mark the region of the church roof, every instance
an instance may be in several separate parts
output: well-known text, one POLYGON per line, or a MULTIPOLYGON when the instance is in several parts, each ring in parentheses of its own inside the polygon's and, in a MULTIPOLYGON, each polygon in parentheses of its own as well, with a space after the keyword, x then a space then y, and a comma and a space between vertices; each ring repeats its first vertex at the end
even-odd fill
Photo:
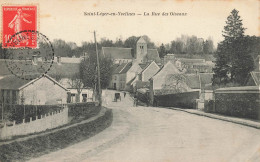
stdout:
POLYGON ((131 59, 133 58, 131 52, 132 48, 127 48, 111 47, 102 47, 102 52, 105 57, 109 57, 113 59, 131 59))
POLYGON ((158 53, 157 49, 147 49, 147 56, 146 56, 148 60, 152 60, 156 62, 157 63, 161 62, 161 60, 158 53))

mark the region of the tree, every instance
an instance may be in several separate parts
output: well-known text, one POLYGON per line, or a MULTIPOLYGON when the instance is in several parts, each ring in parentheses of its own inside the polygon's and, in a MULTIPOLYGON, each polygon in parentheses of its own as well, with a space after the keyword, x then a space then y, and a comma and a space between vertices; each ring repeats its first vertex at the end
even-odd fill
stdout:
POLYGON ((76 89, 77 91, 76 98, 76 102, 80 102, 80 95, 84 87, 82 75, 79 74, 81 73, 75 73, 70 79, 69 77, 68 83, 70 86, 71 87, 76 89))
POLYGON ((161 44, 161 45, 158 50, 159 56, 161 58, 163 58, 167 53, 166 49, 164 45, 165 44, 161 44))
POLYGON ((206 40, 203 45, 203 53, 206 54, 213 54, 214 52, 214 46, 213 42, 210 38, 206 40))
MULTIPOLYGON (((95 93, 95 91, 97 83, 97 60, 95 51, 88 51, 88 55, 87 56, 80 64, 80 77, 84 86, 84 87, 88 87, 92 88, 95 93)), ((99 60, 100 64, 100 80, 101 88, 107 88, 111 79, 112 73, 112 60, 108 58, 102 57, 99 55, 100 56, 99 60)))
POLYGON ((167 75, 165 79, 165 84, 162 85, 162 89, 164 92, 165 93, 179 93, 186 92, 188 89, 187 85, 187 81, 184 75, 182 74, 175 74, 173 75, 167 75))
POLYGON ((64 41, 64 40, 59 39, 55 39, 53 42, 54 50, 55 50, 55 54, 56 56, 67 57, 71 57, 72 50, 71 45, 70 47, 71 43, 70 44, 70 45, 64 41))
POLYGON ((244 36, 244 32, 246 28, 243 27, 242 20, 241 21, 239 14, 238 16, 239 11, 235 9, 233 9, 231 13, 232 14, 227 17, 226 26, 224 26, 224 30, 222 35, 223 35, 226 41, 230 41, 230 39, 235 39, 239 37, 243 37, 244 36))
POLYGON ((244 37, 244 32, 245 28, 244 28, 241 20, 237 10, 233 9, 231 13, 228 17, 226 22, 226 26, 224 26, 223 37, 224 35, 224 40, 218 44, 218 47, 216 55, 216 65, 214 69, 213 84, 225 85, 230 82, 241 85, 245 84, 247 78, 254 67, 253 57, 250 53, 250 42, 249 44, 250 38, 248 37, 244 37))

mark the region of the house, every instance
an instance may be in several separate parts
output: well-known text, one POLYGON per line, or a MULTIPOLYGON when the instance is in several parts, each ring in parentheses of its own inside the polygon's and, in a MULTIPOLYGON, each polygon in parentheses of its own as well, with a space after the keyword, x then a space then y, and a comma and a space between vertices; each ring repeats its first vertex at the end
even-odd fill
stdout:
MULTIPOLYGON (((139 68, 140 66, 139 72, 136 71, 136 75, 131 80, 126 83, 126 90, 134 92, 138 89, 140 88, 149 87, 149 79, 157 73, 160 69, 160 67, 154 62, 156 61, 152 61, 152 62, 145 64, 147 65, 142 64, 138 64, 139 68)), ((136 64, 135 62, 134 64, 136 64)))
MULTIPOLYGON (((186 73, 198 73, 196 72, 203 73, 211 73, 214 66, 214 64, 211 60, 207 60, 202 57, 194 58, 184 58, 184 56, 187 57, 187 56, 183 54, 183 57, 181 57, 182 55, 171 54, 167 54, 166 56, 165 54, 163 61, 165 65, 168 61, 170 61, 180 70, 186 73)), ((213 58, 210 58, 205 56, 205 58, 211 59, 213 58)))
POLYGON ((156 61, 153 61, 149 63, 138 73, 138 78, 139 78, 138 80, 145 82, 149 81, 149 79, 157 73, 160 69, 160 67, 154 62, 156 61))
POLYGON ((157 49, 148 49, 147 47, 147 43, 143 37, 139 37, 136 42, 136 47, 135 49, 131 48, 127 48, 111 47, 102 47, 102 53, 104 57, 110 58, 113 60, 114 64, 119 64, 133 62, 137 62, 138 64, 143 63, 147 64, 146 63, 148 62, 155 61, 157 64, 161 62, 157 49))
POLYGON ((67 103, 67 93, 69 91, 58 82, 54 79, 47 75, 44 75, 38 78, 32 80, 28 80, 20 79, 13 75, 3 77, 0 81, 0 90, 1 102, 5 104, 24 104, 39 105, 52 104, 63 103, 67 103))
POLYGON ((112 80, 111 80, 109 88, 111 88, 117 90, 124 90, 126 86, 126 82, 127 74, 128 70, 132 67, 132 62, 128 62, 130 63, 123 63, 119 65, 116 67, 115 68, 112 74, 112 80))
POLYGON ((73 80, 68 78, 63 78, 58 82, 62 85, 66 88, 67 88, 69 93, 68 94, 68 101, 69 103, 84 102, 92 102, 94 100, 93 97, 93 89, 89 88, 87 88, 83 87, 83 82, 80 86, 80 82, 79 82, 74 79, 73 80))
POLYGON ((162 89, 162 87, 164 83, 165 77, 170 74, 179 74, 181 73, 179 69, 171 62, 170 61, 162 67, 161 68, 154 76, 150 78, 150 82, 153 90, 154 91, 162 89))
POLYGON ((133 61, 133 55, 132 48, 127 48, 111 47, 102 47, 102 52, 103 56, 107 57, 108 58, 112 59, 114 64, 119 64, 131 62, 133 61))

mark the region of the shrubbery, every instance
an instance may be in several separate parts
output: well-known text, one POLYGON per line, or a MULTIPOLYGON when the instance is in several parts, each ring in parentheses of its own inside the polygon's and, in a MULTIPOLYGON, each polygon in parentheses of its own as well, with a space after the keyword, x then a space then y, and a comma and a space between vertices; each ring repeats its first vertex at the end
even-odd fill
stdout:
POLYGON ((225 115, 234 116, 238 117, 256 119, 260 119, 260 108, 259 97, 259 93, 216 93, 215 108, 215 112, 218 113, 225 115))

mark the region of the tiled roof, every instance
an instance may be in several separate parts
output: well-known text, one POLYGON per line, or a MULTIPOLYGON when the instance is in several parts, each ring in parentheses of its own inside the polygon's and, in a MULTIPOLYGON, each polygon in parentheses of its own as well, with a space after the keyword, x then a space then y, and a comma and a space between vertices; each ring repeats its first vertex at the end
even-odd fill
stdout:
POLYGON ((32 83, 42 78, 43 77, 45 77, 54 82, 58 85, 66 90, 68 90, 64 87, 54 79, 47 75, 42 76, 38 78, 31 80, 29 80, 21 79, 13 75, 9 75, 7 76, 6 76, 1 79, 0 80, 0 89, 5 89, 18 90, 24 88, 25 85, 31 83, 32 83))
POLYGON ((105 57, 109 57, 113 59, 131 59, 133 58, 131 50, 133 49, 131 48, 127 48, 111 47, 102 47, 102 52, 105 57))
POLYGON ((126 64, 124 68, 120 71, 120 74, 126 73, 132 66, 132 62, 130 62, 126 64))
MULTIPOLYGON (((66 77, 71 76, 78 72, 79 72, 79 63, 64 63, 58 64, 54 62, 51 67, 49 71, 47 71, 47 75, 48 74, 52 76, 57 74, 63 77, 66 77)), ((0 62, 0 76, 8 75, 12 75, 13 74, 9 71, 5 62, 5 60, 1 59, 0 62)), ((39 68, 41 64, 41 62, 40 61, 37 65, 27 66, 23 66, 23 68, 28 68, 33 71, 37 71, 37 68, 39 68)), ((18 59, 17 62, 19 63, 18 59)))
POLYGON ((161 60, 158 53, 157 49, 147 49, 147 57, 145 57, 149 60, 152 60, 156 62, 157 63, 161 62, 161 60))
MULTIPOLYGON (((80 63, 83 58, 81 57, 82 58, 70 57, 61 57, 60 60, 61 58, 61 63, 80 63)), ((54 62, 57 62, 57 57, 55 57, 54 60, 54 62)))
POLYGON ((254 81, 255 85, 258 85, 259 87, 260 81, 260 72, 258 72, 254 71, 250 73, 254 81))
POLYGON ((180 61, 185 64, 189 64, 200 63, 205 63, 205 59, 193 59, 183 58, 179 58, 180 61))
POLYGON ((211 54, 199 55, 185 54, 175 54, 173 55, 177 58, 181 58, 196 59, 205 59, 207 61, 214 61, 217 59, 211 54))
POLYGON ((169 74, 176 74, 180 73, 179 69, 171 62, 170 61, 168 62, 159 69, 159 71, 151 78, 157 78, 159 76, 165 76, 169 74))
POLYGON ((126 64, 127 63, 123 63, 119 65, 118 65, 113 72, 113 74, 119 74, 122 69, 123 69, 126 64))
POLYGON ((144 65, 141 72, 139 72, 139 74, 143 72, 148 66, 149 68, 149 65, 153 62, 148 62, 150 63, 146 63, 145 66, 144 65))
POLYGON ((143 69, 147 66, 147 63, 143 63, 141 64, 138 65, 143 69))
POLYGON ((9 75, 7 76, 3 77, 5 78, 0 79, 0 89, 8 89, 17 90, 24 85, 32 81, 30 80, 21 79, 13 75, 9 75))
POLYGON ((113 74, 121 74, 125 73, 131 68, 132 64, 131 62, 127 63, 123 63, 118 66, 114 71, 113 74))

